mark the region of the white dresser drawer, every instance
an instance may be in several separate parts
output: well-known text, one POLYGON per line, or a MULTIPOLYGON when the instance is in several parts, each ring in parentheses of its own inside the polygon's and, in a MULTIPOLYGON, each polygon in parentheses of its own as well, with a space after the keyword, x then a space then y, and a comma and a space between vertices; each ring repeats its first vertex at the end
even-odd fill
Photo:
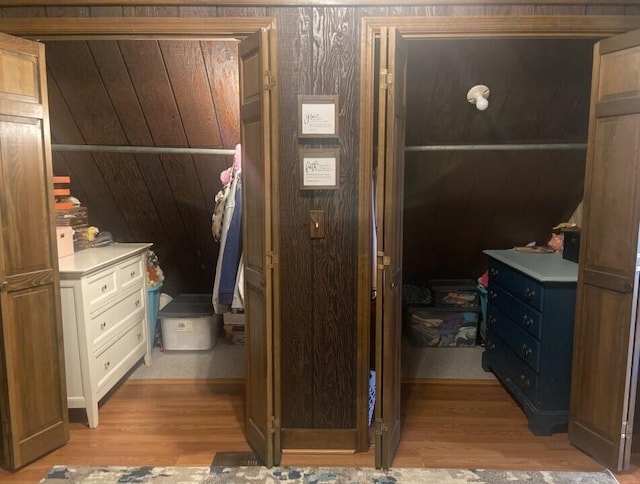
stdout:
POLYGON ((117 371, 120 364, 134 349, 140 345, 147 345, 144 336, 143 320, 141 319, 121 337, 108 347, 100 354, 94 357, 92 362, 93 372, 97 382, 98 392, 108 379, 111 372, 117 371))
POLYGON ((80 251, 59 260, 65 355, 65 364, 68 380, 67 405, 71 408, 85 408, 89 427, 95 429, 98 425, 98 403, 144 356, 146 365, 151 363, 147 353, 147 296, 145 284, 146 270, 145 251, 152 245, 148 243, 120 243, 80 251))
POLYGON ((125 261, 118 266, 118 281, 120 289, 126 289, 142 282, 144 277, 143 264, 144 258, 138 256, 138 257, 125 261))
POLYGON ((104 303, 114 297, 118 290, 117 275, 114 268, 109 268, 109 269, 99 272, 87 278, 87 297, 88 309, 90 313, 97 309, 104 303))
POLYGON ((137 291, 130 294, 114 304, 106 306, 101 310, 92 315, 88 328, 89 333, 88 338, 93 344, 91 349, 93 354, 97 352, 112 339, 117 338, 118 334, 126 323, 134 319, 138 320, 144 317, 144 287, 140 286, 137 291))

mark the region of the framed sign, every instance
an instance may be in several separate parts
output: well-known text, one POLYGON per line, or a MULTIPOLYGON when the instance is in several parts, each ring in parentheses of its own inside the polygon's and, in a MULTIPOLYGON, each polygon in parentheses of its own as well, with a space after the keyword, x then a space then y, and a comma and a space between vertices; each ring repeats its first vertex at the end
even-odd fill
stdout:
POLYGON ((300 149, 301 173, 301 189, 306 190, 314 190, 337 189, 339 185, 339 149, 300 149))
POLYGON ((316 96, 298 95, 298 136, 304 138, 338 138, 338 95, 316 96))

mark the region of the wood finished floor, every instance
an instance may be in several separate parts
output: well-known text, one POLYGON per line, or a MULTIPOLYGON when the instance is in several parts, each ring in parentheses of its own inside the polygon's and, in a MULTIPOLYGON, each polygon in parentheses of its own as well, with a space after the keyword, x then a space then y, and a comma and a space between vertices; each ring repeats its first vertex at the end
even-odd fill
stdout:
MULTIPOLYGON (((128 380, 103 402, 99 412, 100 427, 91 431, 84 422, 84 411, 72 410, 69 443, 16 473, 0 471, 0 482, 34 483, 39 481, 52 465, 96 465, 208 466, 217 451, 249 451, 243 435, 243 402, 244 386, 242 381, 128 380)), ((499 384, 492 382, 449 380, 423 381, 403 383, 403 434, 393 467, 485 468, 602 471, 600 465, 568 443, 567 434, 557 434, 550 437, 536 437, 529 432, 524 414, 499 384)), ((284 453, 281 465, 373 466, 374 458, 372 448, 368 453, 352 454, 320 453, 284 453)), ((640 469, 617 476, 622 484, 640 482, 640 469)))

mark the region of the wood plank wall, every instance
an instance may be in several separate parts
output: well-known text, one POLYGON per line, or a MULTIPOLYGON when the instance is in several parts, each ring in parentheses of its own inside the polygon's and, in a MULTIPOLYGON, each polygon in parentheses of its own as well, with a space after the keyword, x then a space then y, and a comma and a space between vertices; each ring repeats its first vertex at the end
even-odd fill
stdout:
MULTIPOLYGON (((53 144, 119 145, 232 149, 239 141, 237 41, 125 40, 57 41, 46 42, 47 70, 53 144)), ((111 232, 117 242, 151 241, 166 276, 163 291, 175 296, 179 293, 211 293, 219 245, 213 240, 210 223, 215 195, 221 187, 218 174, 232 164, 232 156, 202 155, 54 151, 54 174, 70 176, 72 193, 88 208, 90 224, 111 232)))
POLYGON ((609 5, 603 0, 601 4, 556 5, 545 2, 511 5, 497 4, 401 6, 269 7, 220 7, 203 5, 157 6, 129 6, 124 2, 116 6, 76 6, 26 7, 0 7, 1 17, 164 17, 273 16, 277 20, 280 102, 280 229, 281 237, 283 386, 282 428, 355 428, 356 349, 356 299, 358 131, 360 20, 366 16, 431 16, 640 14, 640 6, 609 5), (339 94, 341 159, 340 190, 333 192, 302 192, 298 189, 299 175, 298 143, 295 136, 296 94, 335 94, 339 94), (327 211, 327 238, 311 241, 308 236, 308 212, 314 208, 327 211))
MULTIPOLYGON (((594 39, 425 39, 409 41, 408 102, 406 147, 479 145, 568 144, 584 146, 586 142, 594 39), (490 87, 489 108, 481 113, 466 101, 466 92, 477 83, 490 87)), ((508 248, 534 241, 542 245, 549 240, 552 227, 569 219, 582 197, 586 149, 509 150, 411 151, 405 156, 404 283, 422 285, 432 279, 475 279, 488 269, 482 250, 488 248, 508 248)))

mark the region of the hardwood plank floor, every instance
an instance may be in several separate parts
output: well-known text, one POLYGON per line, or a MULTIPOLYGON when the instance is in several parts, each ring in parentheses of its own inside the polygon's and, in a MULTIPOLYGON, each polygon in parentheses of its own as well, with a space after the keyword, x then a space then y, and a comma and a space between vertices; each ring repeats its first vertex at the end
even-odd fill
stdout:
MULTIPOLYGON (((68 444, 15 473, 0 471, 0 482, 37 483, 53 465, 96 465, 208 466, 217 451, 250 451, 244 437, 244 385, 242 381, 170 380, 133 380, 129 379, 103 401, 99 414, 100 423, 97 429, 90 430, 85 423, 84 411, 73 410, 71 414, 70 439, 68 444)), ((447 380, 420 381, 403 383, 403 434, 393 467, 485 468, 600 471, 603 467, 570 445, 565 434, 556 434, 550 437, 537 437, 529 432, 524 414, 497 382, 447 380)), ((374 448, 368 452, 356 454, 287 452, 283 454, 282 465, 374 466, 374 448)), ((622 484, 640 482, 640 469, 617 476, 622 484)))

